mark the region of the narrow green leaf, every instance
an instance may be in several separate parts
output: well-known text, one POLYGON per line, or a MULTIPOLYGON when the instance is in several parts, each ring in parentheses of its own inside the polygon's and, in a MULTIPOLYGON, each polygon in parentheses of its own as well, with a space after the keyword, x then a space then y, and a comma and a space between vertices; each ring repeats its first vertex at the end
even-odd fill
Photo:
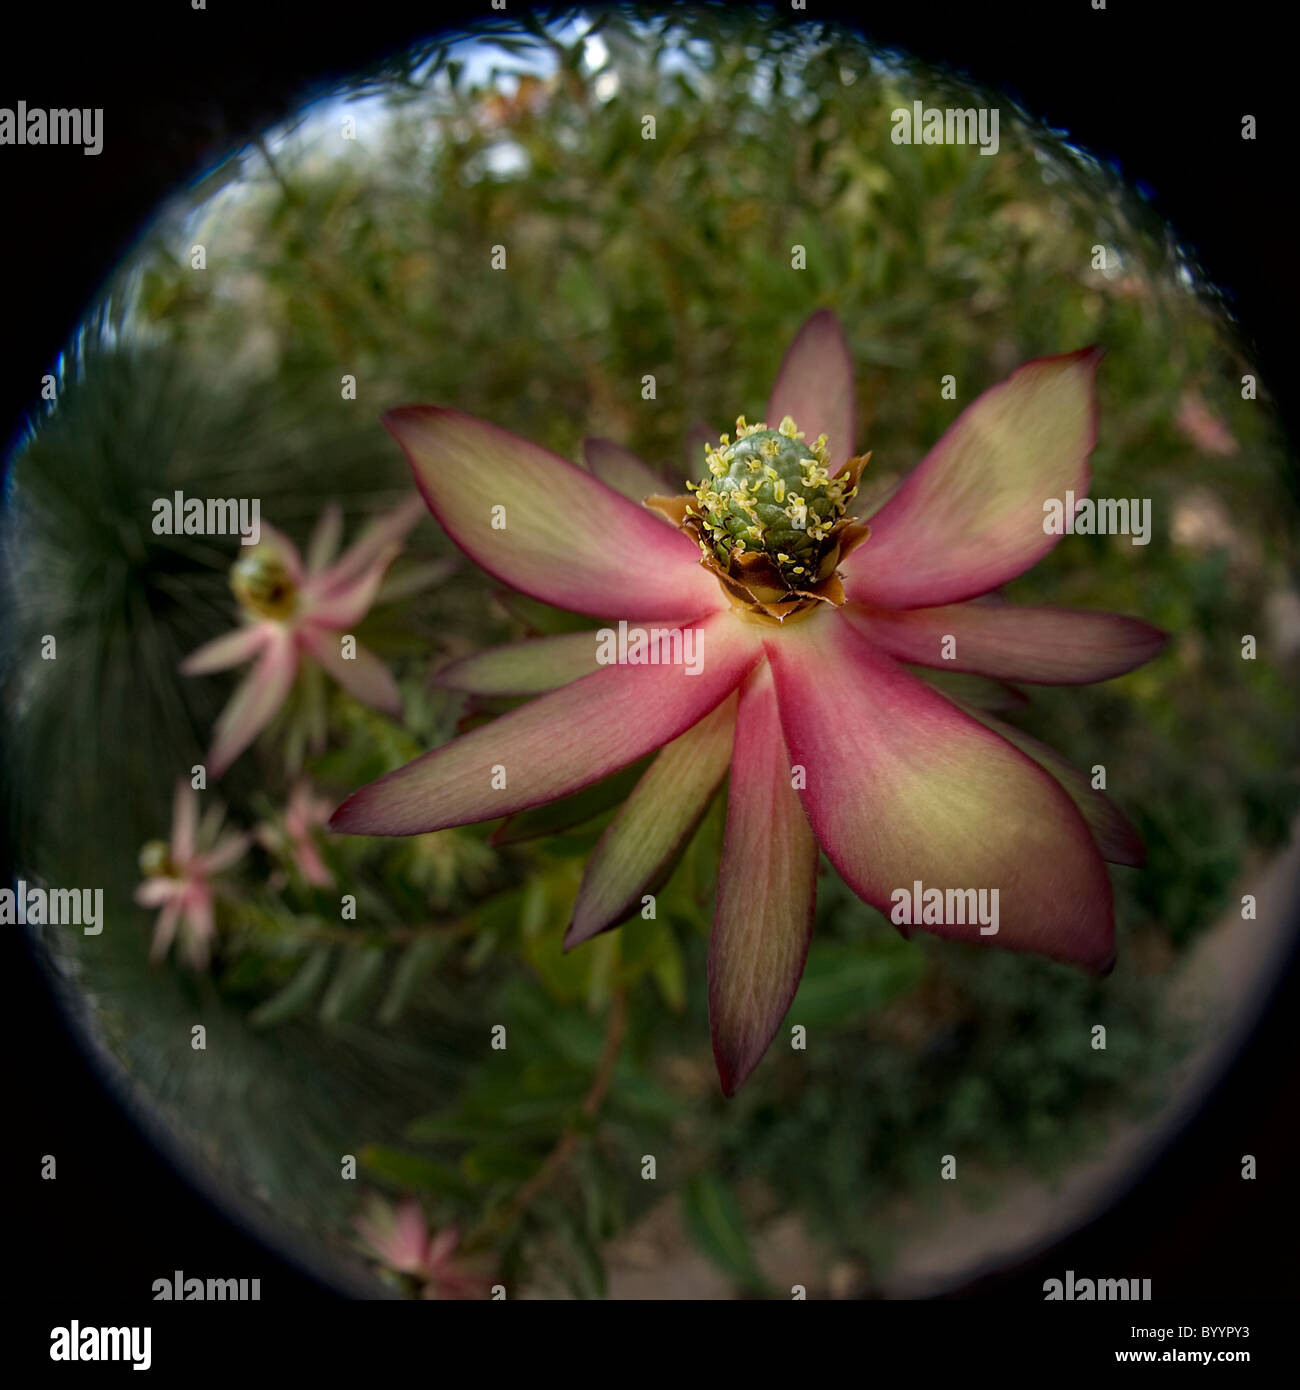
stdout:
POLYGON ((321 946, 311 953, 286 986, 249 1015, 249 1024, 254 1027, 274 1026, 295 1016, 307 1008, 326 979, 333 952, 331 946, 321 946))
POLYGON ((654 978, 665 1003, 677 1013, 685 1003, 685 978, 684 963, 675 934, 667 921, 659 919, 645 920, 634 918, 621 928, 619 935, 621 950, 618 974, 622 983, 631 984, 648 972, 654 978))
POLYGON ((685 963, 675 935, 665 922, 663 928, 664 944, 653 962, 652 974, 664 1003, 673 1011, 679 1013, 684 1010, 686 1000, 685 963))
POLYGON ((465 1154, 461 1160, 461 1169, 467 1178, 476 1183, 507 1182, 523 1182, 534 1175, 540 1163, 539 1158, 522 1151, 514 1144, 495 1143, 483 1145, 465 1154))
POLYGON ((419 938, 403 952, 395 969, 392 981, 378 1011, 378 1021, 386 1026, 398 1021, 408 1004, 413 992, 420 982, 441 960, 451 945, 451 936, 428 935, 419 938))
POLYGON ((721 1179, 704 1172, 687 1183, 682 1195, 683 1222, 687 1232, 699 1250, 736 1283, 746 1289, 757 1291, 764 1287, 765 1280, 756 1262, 745 1230, 739 1205, 730 1187, 721 1179))
POLYGON ((322 999, 319 1014, 322 1021, 328 1023, 342 1022, 354 1017, 361 1012, 378 981, 383 968, 386 952, 382 946, 369 946, 348 953, 344 958, 322 999))
POLYGON ((495 596, 509 614, 531 631, 539 635, 552 635, 589 629, 593 626, 591 618, 556 608, 528 596, 512 591, 499 591, 495 596))
POLYGON ((404 1132, 411 1141, 419 1143, 438 1144, 448 1142, 469 1143, 484 1142, 500 1129, 498 1125, 487 1119, 462 1117, 457 1111, 434 1113, 420 1117, 408 1124, 404 1132))
POLYGON ((607 1290, 606 1268, 598 1246, 580 1220, 555 1199, 545 1198, 536 1204, 534 1211, 548 1226, 568 1258, 566 1266, 557 1271, 576 1297, 583 1299, 605 1298, 607 1290))
POLYGON ((885 936, 866 942, 813 942, 798 991, 787 1015, 791 1024, 828 1026, 862 1019, 918 981, 924 970, 924 956, 913 945, 900 937, 885 936))
POLYGON ((385 1179, 399 1188, 408 1190, 417 1189, 465 1198, 472 1194, 472 1187, 455 1169, 425 1157, 377 1145, 368 1145, 361 1149, 358 1156, 362 1167, 377 1177, 385 1179))

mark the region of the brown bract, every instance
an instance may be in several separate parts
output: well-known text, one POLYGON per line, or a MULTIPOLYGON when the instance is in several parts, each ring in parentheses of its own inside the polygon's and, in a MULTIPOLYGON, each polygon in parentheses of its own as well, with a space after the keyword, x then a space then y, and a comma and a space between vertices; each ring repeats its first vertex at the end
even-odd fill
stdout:
MULTIPOLYGON (((688 493, 674 496, 650 495, 643 504, 659 512, 700 544, 703 555, 701 563, 715 575, 731 602, 758 620, 782 624, 822 603, 838 606, 845 602, 845 593, 837 570, 841 561, 868 538, 871 528, 849 516, 836 521, 825 537, 816 578, 806 586, 791 586, 774 560, 762 551, 733 551, 726 563, 720 561, 710 546, 693 496, 688 493)), ((835 476, 847 478, 855 489, 862 470, 870 457, 870 453, 850 459, 835 476)))

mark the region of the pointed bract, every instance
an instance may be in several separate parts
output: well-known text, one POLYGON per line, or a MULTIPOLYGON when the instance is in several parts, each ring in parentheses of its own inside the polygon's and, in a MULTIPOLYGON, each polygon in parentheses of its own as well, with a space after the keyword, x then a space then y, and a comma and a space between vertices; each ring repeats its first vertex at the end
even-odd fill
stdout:
POLYGON ((198 794, 186 779, 178 779, 173 796, 173 813, 170 852, 173 863, 179 865, 188 863, 196 854, 198 831, 198 794))
POLYGON ((735 697, 728 697, 716 710, 664 747, 609 825, 587 863, 564 946, 567 950, 629 917, 671 863, 698 822, 726 772, 731 758, 735 708, 735 697))
POLYGON ((342 509, 336 501, 331 501, 324 508, 310 536, 305 561, 305 567, 308 575, 317 575, 327 568, 335 558, 342 537, 344 520, 342 509))
POLYGON ((415 834, 500 817, 566 795, 622 767, 680 734, 725 699, 762 654, 757 637, 722 614, 695 625, 704 659, 701 672, 693 676, 680 664, 612 664, 469 732, 354 793, 335 813, 330 828, 347 833, 389 835, 415 834))
POLYGON ((820 614, 765 644, 774 675, 790 759, 806 769, 805 806, 822 847, 850 888, 889 917, 898 891, 910 895, 915 883, 942 890, 998 890, 1000 907, 997 934, 983 934, 977 923, 911 924, 944 936, 1038 953, 1098 970, 1107 968, 1114 954, 1110 883, 1086 825, 1069 797, 1041 767, 872 646, 836 613, 820 614))
POLYGON ((183 674, 194 675, 215 673, 242 664, 256 656, 274 635, 275 625, 269 622, 256 622, 223 634, 198 648, 182 661, 180 669, 183 674))
POLYGON ((209 877, 224 871, 238 861, 246 852, 253 838, 247 833, 230 832, 218 840, 212 849, 194 859, 193 864, 195 872, 209 877))
POLYGON ((287 630, 277 629, 265 645, 253 669, 243 680, 215 723, 213 744, 207 758, 208 769, 212 776, 219 778, 271 720, 285 701, 294 682, 297 666, 293 637, 287 630))
POLYGON ((584 443, 584 456, 592 475, 638 505, 649 495, 663 493, 666 487, 665 480, 661 478, 635 454, 610 440, 602 438, 588 438, 584 443))
POLYGON ((760 1060, 790 1006, 803 970, 813 926, 818 846, 792 782, 791 763, 782 733, 771 671, 763 665, 751 675, 740 695, 724 844, 708 960, 709 1011, 715 1058, 724 1094, 733 1095, 760 1060))
POLYGON ((824 308, 811 316, 800 329, 784 356, 767 407, 766 423, 775 430, 784 416, 791 416, 810 444, 822 433, 826 433, 829 465, 832 474, 855 453, 856 443, 855 390, 852 359, 843 328, 833 312, 824 308))
POLYGON ((359 643, 355 645, 354 656, 343 657, 339 634, 309 627, 300 635, 303 646, 323 669, 346 691, 361 702, 395 717, 401 716, 402 708, 401 694, 396 682, 388 668, 375 654, 359 643))
POLYGON ((1095 374, 1101 352, 1092 347, 1076 353, 1035 359, 977 398, 959 417, 886 503, 869 518, 872 538, 843 565, 848 598, 870 606, 906 608, 947 604, 987 592, 1029 569, 1061 539, 1045 528, 1045 504, 1072 491, 1077 499, 1086 495, 1089 483, 1088 460, 1096 438, 1095 374))
POLYGON ((329 572, 316 580, 305 595, 304 612, 305 626, 343 631, 358 623, 372 607, 389 567, 399 551, 397 544, 391 544, 375 555, 367 566, 357 571, 346 570, 342 577, 328 578, 329 572))
POLYGON ((1137 867, 1145 863, 1146 851, 1140 835, 1114 802, 1102 792, 1092 787, 1090 777, 1049 746, 982 710, 970 708, 972 715, 1035 761, 1057 780, 1083 816, 1103 858, 1109 863, 1137 867))
POLYGON ((429 507, 459 547, 489 573, 527 594, 574 612, 639 620, 699 617, 723 609, 726 601, 699 562, 699 551, 691 540, 558 455, 459 411, 430 407, 406 407, 386 414, 385 423, 404 450, 429 507))
POLYGON ((259 545, 269 547, 278 553, 295 585, 301 586, 307 579, 306 568, 297 545, 282 531, 262 518, 260 522, 260 536, 259 545))
MULTIPOLYGON (((322 593, 331 592, 340 587, 347 588, 383 556, 391 557, 400 551, 409 533, 428 513, 418 492, 412 494, 391 510, 376 517, 368 523, 351 546, 334 562, 319 572, 319 585, 322 593)), ((331 524, 324 516, 317 529, 317 535, 331 524)), ((323 552, 326 537, 320 537, 320 544, 323 552)))
POLYGON ((450 664, 436 674, 435 683, 446 688, 487 696, 527 696, 554 690, 597 669, 597 632, 591 630, 544 637, 484 650, 450 664))
POLYGON ((1109 613, 1008 604, 968 603, 929 608, 898 610, 871 610, 847 604, 843 615, 877 648, 902 661, 1011 681, 1045 684, 1082 684, 1101 681, 1126 673, 1152 659, 1166 645, 1166 634, 1139 620, 1109 613))

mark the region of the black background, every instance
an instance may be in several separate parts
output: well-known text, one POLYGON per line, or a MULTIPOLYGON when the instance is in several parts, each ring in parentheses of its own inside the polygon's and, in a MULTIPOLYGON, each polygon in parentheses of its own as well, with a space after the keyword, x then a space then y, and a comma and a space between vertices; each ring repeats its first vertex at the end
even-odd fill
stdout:
MULTIPOLYGON (((75 149, 0 147, 0 271, 3 275, 0 439, 11 437, 89 297, 132 243, 156 203, 330 80, 422 33, 489 12, 489 6, 340 5, 212 0, 198 13, 184 0, 112 6, 80 2, 7 7, 0 39, 0 106, 103 107, 104 152, 90 159, 75 149)), ((1285 411, 1293 411, 1300 290, 1292 181, 1296 167, 1294 76, 1287 66, 1288 45, 1261 8, 1188 3, 1066 0, 839 7, 812 1, 792 18, 840 17, 868 25, 869 35, 1008 89, 1028 107, 1152 188, 1157 205, 1198 252, 1212 279, 1230 292, 1264 380, 1285 411), (1241 117, 1257 117, 1258 139, 1241 140, 1241 117)), ((136 1303, 154 1278, 176 1269, 261 1277, 263 1301, 329 1299, 327 1289, 260 1247, 196 1196, 155 1153, 93 1079, 65 1030, 15 930, 2 941, 7 997, 5 1191, 16 1232, 9 1253, 28 1290, 51 1300, 70 1287, 136 1303), (38 1180, 43 1153, 59 1155, 58 1183, 38 1180)), ((1293 961, 1263 1022, 1232 1075, 1174 1149, 1103 1219, 1031 1264, 976 1285, 973 1295, 1025 1303, 1016 1316, 1043 1316, 1042 1281, 1064 1272, 1151 1277, 1158 1298, 1296 1298, 1295 1238, 1300 1210, 1295 1181, 1300 1058, 1295 1039, 1300 983, 1293 961), (1260 1180, 1240 1180, 1240 1155, 1257 1155, 1260 1180)))

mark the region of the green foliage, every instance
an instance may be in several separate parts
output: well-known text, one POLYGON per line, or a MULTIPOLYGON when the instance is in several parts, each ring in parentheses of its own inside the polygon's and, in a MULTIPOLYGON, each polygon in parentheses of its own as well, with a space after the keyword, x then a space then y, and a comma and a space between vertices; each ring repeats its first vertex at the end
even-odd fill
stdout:
POLYGON ((921 955, 901 938, 889 936, 869 943, 817 939, 811 946, 800 985, 790 1012, 791 1021, 809 1027, 839 1025, 868 1017, 897 994, 917 985, 924 972, 921 955))
POLYGON ((730 1187, 715 1175, 702 1173, 689 1180, 684 1186, 682 1196, 684 1224, 691 1238, 706 1256, 743 1289, 759 1292, 764 1291, 765 1281, 754 1257, 746 1231, 741 1207, 730 1187))

